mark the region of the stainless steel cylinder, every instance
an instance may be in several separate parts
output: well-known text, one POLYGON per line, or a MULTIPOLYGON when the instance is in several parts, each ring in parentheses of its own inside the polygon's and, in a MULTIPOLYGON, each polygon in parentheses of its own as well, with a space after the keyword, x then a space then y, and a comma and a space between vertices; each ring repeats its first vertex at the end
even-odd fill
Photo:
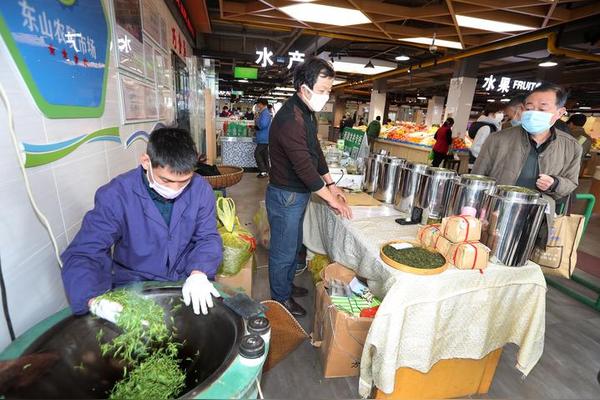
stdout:
POLYGON ((480 217, 482 221, 482 240, 491 250, 492 260, 508 266, 520 267, 526 264, 534 248, 536 239, 545 216, 545 210, 548 204, 546 200, 541 198, 539 193, 529 189, 511 186, 498 186, 495 194, 484 194, 483 205, 480 217))
POLYGON ((379 170, 379 174, 377 182, 377 190, 374 195, 374 198, 385 203, 392 203, 398 187, 397 185, 399 178, 402 166, 406 163, 405 159, 393 157, 388 157, 383 163, 379 170))
POLYGON ((464 210, 473 211, 478 218, 480 211, 482 207, 484 194, 491 194, 495 191, 496 184, 495 180, 491 178, 479 175, 465 174, 454 180, 451 184, 448 202, 446 210, 446 216, 469 214, 464 210))
POLYGON ((424 175, 420 177, 421 182, 416 205, 423 209, 423 221, 426 222, 431 218, 436 222, 445 216, 451 185, 456 177, 456 171, 442 168, 429 167, 424 175))
POLYGON ((426 164, 411 163, 407 162, 402 168, 400 174, 398 188, 394 200, 394 207, 401 212, 411 215, 413 207, 416 205, 416 200, 417 200, 422 181, 421 177, 425 174, 428 167, 426 164))
POLYGON ((387 157, 382 154, 372 154, 367 158, 365 172, 365 177, 363 185, 363 190, 369 193, 374 193, 377 189, 377 183, 379 175, 379 171, 384 161, 387 157))

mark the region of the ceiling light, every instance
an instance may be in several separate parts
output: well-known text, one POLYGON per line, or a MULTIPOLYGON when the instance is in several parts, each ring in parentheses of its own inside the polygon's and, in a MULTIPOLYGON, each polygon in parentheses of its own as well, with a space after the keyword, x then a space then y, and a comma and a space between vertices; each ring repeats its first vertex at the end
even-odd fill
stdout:
POLYGON ((557 65, 558 65, 558 63, 553 61, 546 61, 538 64, 538 66, 543 67, 553 67, 557 65))
POLYGON ((427 100, 427 97, 419 96, 417 96, 417 99, 420 100, 427 100))
POLYGON ((250 82, 246 79, 237 79, 237 82, 246 83, 250 82))
MULTIPOLYGON (((459 42, 443 40, 435 38, 435 45, 441 47, 451 48, 458 49, 463 49, 462 44, 459 42)), ((432 45, 433 38, 421 37, 416 37, 414 38, 402 38, 397 40, 403 41, 420 44, 428 45, 432 45)))
POLYGON ((296 90, 294 88, 290 87, 276 87, 276 88, 272 90, 280 91, 284 91, 295 92, 296 90))
POLYGON ((502 102, 510 102, 510 99, 508 98, 503 98, 499 101, 502 102))
POLYGON ((369 60, 367 64, 363 67, 366 68, 374 68, 374 66, 371 60, 369 60))
POLYGON ((281 7, 278 9, 293 18, 300 21, 319 23, 329 25, 346 26, 362 24, 366 24, 372 22, 363 13, 358 10, 318 4, 303 3, 281 7))
POLYGON ((334 86, 340 84, 344 83, 347 81, 343 79, 336 79, 338 78, 334 79, 333 84, 334 86))
POLYGON ((374 75, 392 70, 396 68, 396 64, 380 60, 368 60, 363 58, 353 57, 343 57, 341 61, 336 60, 333 64, 335 72, 369 75, 374 75), (365 62, 370 61, 373 67, 366 68, 365 62))
POLYGON ((591 107, 587 106, 581 106, 580 105, 579 110, 591 110, 591 107))
POLYGON ((463 15, 456 15, 456 19, 459 26, 464 27, 488 31, 497 32, 509 32, 516 31, 531 30, 536 29, 533 27, 522 25, 491 20, 479 18, 472 17, 463 15))
POLYGON ((405 55, 402 55, 395 57, 395 60, 398 61, 406 61, 410 59, 410 57, 405 55))
POLYGON ((488 102, 492 103, 496 101, 495 99, 487 99, 487 103, 488 102))

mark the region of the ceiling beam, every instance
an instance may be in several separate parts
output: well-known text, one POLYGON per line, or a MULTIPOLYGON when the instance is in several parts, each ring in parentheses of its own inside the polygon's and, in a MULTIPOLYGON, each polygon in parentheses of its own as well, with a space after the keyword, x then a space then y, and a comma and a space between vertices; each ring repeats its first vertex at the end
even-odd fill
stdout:
POLYGON ((550 18, 555 10, 558 3, 557 1, 554 1, 550 7, 545 17, 541 27, 544 28, 547 26, 550 19, 550 18))
POLYGON ((461 31, 461 30, 456 19, 456 17, 452 3, 452 0, 446 0, 446 4, 451 17, 454 23, 454 26, 460 42, 463 49, 466 48, 461 31))
MULTIPOLYGON (((520 14, 516 14, 508 11, 496 10, 483 9, 480 11, 474 12, 470 12, 469 15, 474 17, 496 21, 523 25, 526 26, 530 26, 533 28, 540 28, 543 18, 528 16, 520 14)), ((464 14, 461 10, 463 6, 460 4, 455 4, 454 8, 457 15, 464 14)))
POLYGON ((351 0, 347 0, 353 7, 362 13, 366 15, 373 25, 374 25, 385 35, 390 39, 393 40, 395 39, 388 32, 388 31, 383 29, 382 26, 369 16, 368 13, 364 12, 356 2, 356 1, 351 0))
POLYGON ((401 19, 403 18, 418 19, 421 17, 431 17, 446 16, 448 12, 446 7, 442 5, 437 5, 421 7, 408 7, 391 4, 385 4, 382 2, 378 2, 371 0, 355 0, 356 4, 360 6, 362 10, 366 12, 397 17, 401 19))

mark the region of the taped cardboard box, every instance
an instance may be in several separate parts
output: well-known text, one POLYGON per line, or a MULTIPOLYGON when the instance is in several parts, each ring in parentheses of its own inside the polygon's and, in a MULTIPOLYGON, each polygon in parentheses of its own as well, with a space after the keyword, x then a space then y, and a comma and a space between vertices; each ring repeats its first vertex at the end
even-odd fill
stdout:
POLYGON ((249 297, 252 297, 252 277, 254 257, 253 255, 246 263, 242 268, 236 275, 230 276, 216 274, 215 281, 232 289, 238 290, 242 289, 249 297))
POLYGON ((337 279, 347 284, 356 276, 352 271, 336 263, 328 265, 322 272, 323 282, 317 283, 314 329, 312 335, 314 347, 318 347, 324 371, 325 378, 356 376, 360 375, 360 362, 365 341, 372 322, 371 318, 354 317, 339 310, 334 306, 324 284, 330 279, 337 279))

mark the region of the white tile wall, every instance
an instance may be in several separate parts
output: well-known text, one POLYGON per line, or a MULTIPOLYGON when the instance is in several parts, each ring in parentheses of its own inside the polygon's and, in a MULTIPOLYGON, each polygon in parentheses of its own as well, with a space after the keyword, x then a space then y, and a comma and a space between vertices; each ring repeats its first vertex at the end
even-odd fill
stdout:
MULTIPOLYGON (((67 305, 58 267, 48 233, 37 218, 27 197, 23 179, 13 145, 7 132, 8 117, 4 104, 0 102, 0 258, 7 287, 7 296, 14 327, 18 335, 67 305)), ((66 157, 52 164, 28 169, 33 194, 41 209, 47 217, 58 240, 61 252, 78 232, 83 215, 92 207, 95 191, 114 177, 138 165, 140 156, 145 152, 145 143, 139 141, 127 150, 122 143, 96 142, 83 145, 66 157)), ((100 118, 84 119, 48 119, 37 108, 3 41, 0 39, 0 84, 6 92, 12 105, 18 142, 37 144, 51 143, 90 133, 99 129, 118 126, 123 143, 134 131, 143 130, 150 132, 155 123, 121 125, 120 102, 117 80, 116 55, 111 53, 104 114, 100 118)), ((2 312, 0 309, 0 352, 10 341, 2 312)), ((170 27, 175 22, 163 2, 160 7, 170 27)))

